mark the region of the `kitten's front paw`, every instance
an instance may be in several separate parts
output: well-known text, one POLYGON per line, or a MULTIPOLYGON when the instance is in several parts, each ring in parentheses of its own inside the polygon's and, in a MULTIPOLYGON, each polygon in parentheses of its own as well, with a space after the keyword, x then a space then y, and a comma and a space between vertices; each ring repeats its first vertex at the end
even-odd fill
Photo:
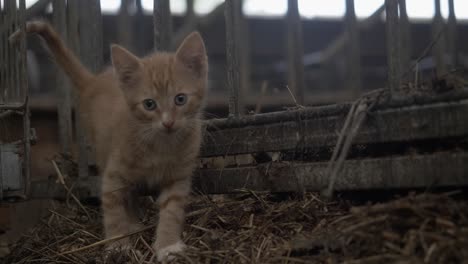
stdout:
POLYGON ((177 253, 181 252, 185 250, 186 246, 182 241, 180 241, 176 243, 169 246, 164 247, 160 249, 157 249, 157 258, 159 262, 168 261, 174 259, 174 256, 171 256, 172 253, 177 253))

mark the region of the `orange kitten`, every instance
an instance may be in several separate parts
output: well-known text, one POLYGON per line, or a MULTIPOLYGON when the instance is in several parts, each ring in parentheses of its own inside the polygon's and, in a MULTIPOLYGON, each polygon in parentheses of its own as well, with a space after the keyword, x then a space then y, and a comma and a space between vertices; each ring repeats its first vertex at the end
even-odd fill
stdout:
MULTIPOLYGON (((92 74, 84 67, 65 45, 50 25, 44 22, 32 22, 27 24, 27 32, 39 34, 45 39, 57 62, 66 73, 79 92, 80 100, 80 113, 89 131, 89 138, 96 148, 97 163, 102 172, 102 205, 106 238, 135 231, 141 228, 137 215, 135 186, 145 186, 150 189, 160 189, 158 201, 160 212, 154 247, 160 260, 166 258, 169 253, 181 251, 184 247, 181 237, 184 220, 184 207, 190 192, 192 171, 195 167, 201 140, 201 129, 200 112, 206 89, 208 65, 205 48, 201 36, 197 33, 190 34, 175 53, 156 53, 140 59, 118 45, 111 45, 112 67, 97 75, 92 74)), ((112 247, 130 247, 129 240, 123 239, 114 243, 112 247)))

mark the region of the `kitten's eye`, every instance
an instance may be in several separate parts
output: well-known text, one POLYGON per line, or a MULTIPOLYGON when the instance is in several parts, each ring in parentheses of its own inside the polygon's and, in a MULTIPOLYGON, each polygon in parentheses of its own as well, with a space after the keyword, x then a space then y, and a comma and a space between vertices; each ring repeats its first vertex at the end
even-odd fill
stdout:
POLYGON ((182 93, 177 95, 176 95, 174 99, 175 104, 179 106, 184 105, 187 101, 187 95, 182 93))
POLYGON ((146 110, 151 111, 155 109, 157 105, 155 100, 151 99, 146 99, 144 100, 143 101, 143 105, 146 110))

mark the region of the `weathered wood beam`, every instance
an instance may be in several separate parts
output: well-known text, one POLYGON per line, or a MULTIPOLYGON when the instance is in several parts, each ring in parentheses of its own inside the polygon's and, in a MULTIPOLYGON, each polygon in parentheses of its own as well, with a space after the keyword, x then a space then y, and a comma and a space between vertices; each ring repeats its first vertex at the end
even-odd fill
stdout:
MULTIPOLYGON (((468 186, 468 178, 465 174, 468 170, 468 153, 462 152, 443 152, 425 155, 391 157, 345 161, 342 174, 338 177, 334 189, 340 191, 349 190, 410 188, 447 187, 468 186)), ((328 162, 306 163, 280 162, 263 166, 239 168, 230 168, 207 170, 199 170, 194 179, 194 185, 195 189, 205 193, 230 193, 240 189, 248 189, 256 191, 289 192, 306 190, 311 191, 320 191, 326 188, 328 184, 328 180, 326 171, 328 162)))
MULTIPOLYGON (((59 131, 59 140, 62 153, 71 153, 72 135, 72 120, 71 91, 68 80, 63 72, 57 68, 56 78, 55 79, 57 91, 55 95, 59 98, 57 107, 59 131)), ((53 0, 53 21, 54 27, 63 39, 67 39, 67 29, 66 6, 66 2, 62 0, 53 0)))
MULTIPOLYGON (((294 150, 299 146, 306 148, 330 147, 335 145, 337 140, 337 131, 340 131, 350 107, 349 103, 335 106, 317 107, 304 110, 291 111, 279 113, 272 113, 246 117, 242 120, 215 120, 209 123, 201 151, 201 156, 205 157, 231 155, 269 151, 281 151, 294 150)), ((445 103, 437 103, 419 106, 410 106, 377 110, 371 113, 368 119, 364 122, 354 140, 354 144, 370 144, 390 142, 397 142, 427 139, 468 136, 468 124, 465 119, 468 111, 468 99, 459 102, 445 103)))
POLYGON ((286 40, 288 67, 288 85, 298 103, 302 105, 304 104, 305 83, 304 75, 303 54, 304 56, 302 24, 298 6, 298 0, 288 0, 288 9, 286 18, 287 34, 286 40))
MULTIPOLYGON (((465 174, 468 170, 468 152, 440 152, 431 154, 362 159, 345 161, 343 172, 337 179, 335 189, 339 191, 354 190, 440 187, 459 187, 468 185, 468 178, 465 174)), ((195 172, 193 184, 193 190, 211 194, 237 192, 241 189, 248 189, 256 191, 286 192, 292 192, 305 190, 310 191, 320 191, 327 187, 328 181, 326 174, 327 162, 304 163, 300 162, 277 162, 254 167, 214 169, 200 169, 195 172)), ((31 198, 52 198, 65 199, 67 194, 63 186, 54 180, 32 182, 31 198)), ((90 177, 83 181, 75 182, 73 190, 74 194, 81 199, 94 198, 99 198, 101 177, 90 177)), ((144 193, 148 195, 157 193, 144 193)))
POLYGON ((388 78, 388 87, 394 98, 396 93, 400 86, 401 81, 400 56, 400 50, 399 31, 398 26, 399 22, 398 13, 398 0, 385 0, 386 12, 386 32, 387 56, 388 78))
MULTIPOLYGON (((81 60, 87 68, 94 72, 99 72, 103 66, 103 26, 100 1, 92 0, 79 0, 79 24, 80 40, 79 47, 81 60)), ((89 165, 95 165, 95 153, 94 146, 86 143, 88 151, 87 156, 89 165)), ((82 174, 83 177, 87 175, 82 174)))
MULTIPOLYGON (((74 108, 75 118, 75 132, 76 138, 78 145, 78 171, 79 177, 84 178, 88 177, 88 148, 83 125, 82 120, 78 113, 80 108, 79 95, 77 94, 75 89, 72 89, 73 97, 74 108)), ((80 54, 80 35, 79 26, 80 22, 79 9, 79 0, 67 0, 67 22, 68 44, 69 48, 76 54, 80 54)))
POLYGON ((458 63, 458 54, 457 33, 457 19, 455 15, 454 0, 449 0, 449 7, 448 28, 447 36, 448 42, 448 50, 450 57, 450 63, 451 67, 457 67, 458 63))
POLYGON ((446 38, 445 39, 446 34, 445 23, 441 13, 440 0, 435 0, 435 13, 433 21, 432 30, 432 41, 436 43, 433 48, 433 56, 435 63, 436 68, 436 72, 438 76, 443 76, 447 71, 445 60, 446 42, 445 44, 446 38))
POLYGON ((240 35, 241 22, 242 4, 241 0, 225 0, 225 15, 226 37, 227 82, 229 93, 229 115, 236 118, 240 116, 242 111, 240 101, 240 88, 241 84, 240 61, 241 61, 240 48, 242 38, 240 35))
POLYGON ((400 45, 401 63, 401 69, 403 73, 409 70, 411 66, 412 43, 411 40, 410 26, 409 18, 407 13, 406 4, 406 0, 399 0, 400 24, 399 22, 400 38, 401 47, 400 45))
POLYGON ((154 7, 153 11, 154 23, 154 46, 155 50, 160 51, 168 51, 170 48, 172 36, 172 20, 170 6, 170 0, 154 0, 154 7))
POLYGON ((348 43, 347 48, 346 64, 347 66, 347 83, 349 84, 349 88, 352 92, 354 98, 360 97, 361 91, 361 63, 360 42, 360 38, 359 29, 357 25, 357 21, 354 4, 354 0, 346 0, 346 6, 345 25, 347 36, 348 43))

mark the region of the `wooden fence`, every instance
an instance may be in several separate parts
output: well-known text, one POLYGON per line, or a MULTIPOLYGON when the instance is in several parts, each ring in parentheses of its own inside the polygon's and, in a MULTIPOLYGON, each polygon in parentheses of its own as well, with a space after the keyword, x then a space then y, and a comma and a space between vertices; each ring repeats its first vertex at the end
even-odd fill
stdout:
MULTIPOLYGON (((288 88, 297 104, 296 108, 281 112, 252 115, 246 113, 243 101, 249 89, 250 68, 247 42, 244 38, 248 29, 244 17, 241 0, 226 0, 223 6, 225 14, 226 30, 227 83, 229 94, 229 118, 206 121, 205 139, 201 152, 203 162, 195 176, 195 189, 208 193, 227 193, 243 188, 255 190, 284 191, 323 190, 331 186, 339 190, 467 185, 468 158, 463 141, 468 135, 468 126, 464 121, 468 108, 468 92, 465 86, 459 89, 434 87, 424 92, 409 91, 417 86, 407 85, 409 72, 413 75, 420 59, 411 58, 409 24, 405 0, 388 0, 370 19, 374 19, 386 11, 388 75, 388 86, 372 95, 362 95, 359 36, 361 29, 369 23, 357 21, 353 0, 346 0, 345 29, 343 41, 333 45, 345 45, 348 88, 357 102, 317 107, 303 108, 305 90, 303 57, 303 37, 297 0, 288 0, 288 11, 285 20, 288 35, 283 37, 287 42, 288 88), (341 168, 337 169, 338 179, 332 180, 330 162, 335 156, 341 168), (348 124, 355 125, 350 137, 346 130, 348 124), (337 149, 341 141, 346 143, 340 153, 337 149), (416 154, 410 152, 417 148, 416 154)), ((62 0, 54 0, 54 25, 91 70, 99 70, 102 64, 102 27, 99 0, 68 0, 66 6, 62 0)), ((449 1, 449 18, 447 24, 441 17, 440 0, 436 0, 433 39, 421 56, 434 55, 438 77, 442 80, 449 70, 457 66, 456 23, 453 0, 449 1)), ((89 167, 93 165, 92 151, 78 122, 75 130, 80 145, 79 164, 79 178, 73 188, 81 197, 98 196, 99 177, 90 174, 89 167)), ((169 49, 180 37, 172 32, 169 0, 154 0, 154 47, 156 51, 169 49)), ((58 105, 61 151, 69 152, 72 136, 72 96, 64 78, 60 75, 57 79, 58 93, 62 99, 58 105)), ((59 197, 65 195, 62 187, 52 182, 33 182, 31 197, 59 197)), ((185 30, 193 26, 193 1, 188 1, 189 13, 185 30)), ((75 108, 79 106, 75 99, 75 108)))
POLYGON ((0 203, 4 197, 25 197, 29 190, 30 182, 30 146, 34 134, 30 128, 30 116, 28 98, 26 66, 26 35, 21 35, 17 46, 9 45, 8 38, 18 27, 24 30, 26 12, 24 0, 20 0, 17 5, 17 0, 5 0, 2 4, 3 9, 0 12, 0 203))

